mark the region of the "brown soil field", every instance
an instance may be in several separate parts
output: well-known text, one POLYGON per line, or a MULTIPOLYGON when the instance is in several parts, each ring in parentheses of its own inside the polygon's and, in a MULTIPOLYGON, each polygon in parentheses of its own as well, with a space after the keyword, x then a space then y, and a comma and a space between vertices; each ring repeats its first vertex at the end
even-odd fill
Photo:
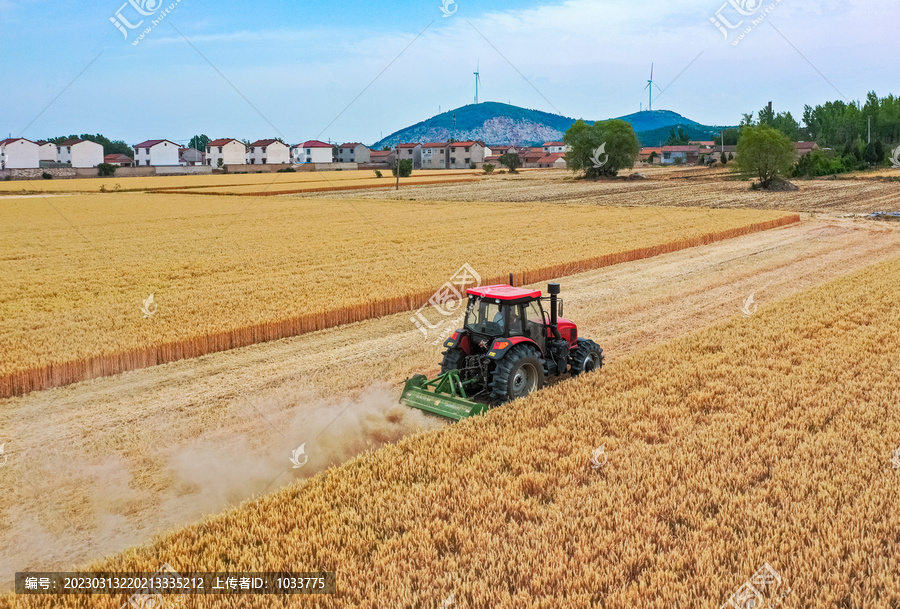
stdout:
MULTIPOLYGON (((750 182, 733 179, 729 170, 720 168, 640 168, 633 171, 646 175, 648 179, 632 181, 626 179, 630 172, 622 172, 622 178, 592 182, 574 179, 571 173, 563 170, 533 170, 516 175, 492 175, 475 184, 430 186, 412 186, 402 190, 400 196, 409 200, 552 202, 579 202, 602 205, 653 206, 773 209, 815 213, 872 213, 876 211, 900 211, 900 182, 846 179, 834 180, 794 180, 800 190, 792 192, 757 192, 749 190, 750 182)), ((360 192, 353 196, 366 199, 397 198, 396 192, 379 191, 360 192)), ((340 195, 317 195, 323 198, 340 195)))
MULTIPOLYGON (((438 368, 440 349, 424 339, 405 313, 119 375, 0 401, 0 429, 4 430, 8 463, 0 471, 0 482, 6 491, 0 498, 0 572, 83 568, 91 560, 149 540, 153 536, 259 494, 264 494, 409 434, 445 426, 445 422, 395 404, 403 380, 414 373, 434 374, 438 368), (311 459, 302 469, 292 469, 289 456, 303 442, 311 459)), ((577 321, 581 333, 598 341, 606 351, 609 372, 631 355, 740 314, 740 308, 752 293, 761 311, 802 291, 900 253, 900 233, 890 225, 843 219, 808 219, 801 224, 566 277, 562 281, 567 316, 577 321)), ((744 564, 727 577, 737 587, 744 564)))

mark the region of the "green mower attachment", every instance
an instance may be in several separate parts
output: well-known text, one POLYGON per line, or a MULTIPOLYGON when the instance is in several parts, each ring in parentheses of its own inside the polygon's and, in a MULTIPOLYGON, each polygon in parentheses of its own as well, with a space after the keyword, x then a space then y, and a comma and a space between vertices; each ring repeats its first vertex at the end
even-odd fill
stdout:
POLYGON ((457 370, 450 370, 439 375, 430 381, 423 375, 415 375, 406 381, 405 387, 399 401, 405 405, 455 420, 459 420, 484 413, 489 409, 489 405, 475 402, 468 399, 465 390, 465 386, 478 380, 462 381, 457 370))

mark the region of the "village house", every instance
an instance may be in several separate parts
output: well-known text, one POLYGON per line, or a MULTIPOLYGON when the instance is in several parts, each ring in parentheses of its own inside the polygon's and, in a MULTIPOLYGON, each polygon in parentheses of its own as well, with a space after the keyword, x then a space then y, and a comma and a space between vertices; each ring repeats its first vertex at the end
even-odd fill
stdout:
POLYGON ((816 142, 797 142, 794 144, 796 153, 800 156, 804 156, 810 153, 812 150, 820 148, 816 142))
POLYGON ((43 140, 39 140, 37 143, 39 147, 39 160, 41 163, 56 164, 58 156, 57 148, 56 144, 43 140))
POLYGON ((194 148, 181 148, 179 151, 179 164, 182 166, 201 166, 206 164, 205 159, 206 155, 202 152, 194 148))
POLYGON ((393 165, 396 161, 396 150, 372 150, 370 153, 370 163, 385 163, 389 166, 393 165))
POLYGON ((539 166, 539 162, 545 155, 542 147, 531 147, 519 150, 519 155, 522 168, 534 168, 539 166))
POLYGON ((396 147, 398 148, 401 160, 406 159, 412 159, 414 169, 422 169, 422 145, 418 143, 401 143, 396 147))
POLYGON ((568 151, 568 147, 566 146, 564 142, 558 141, 548 142, 543 143, 542 147, 544 154, 559 153, 564 153, 568 151))
POLYGON ((139 144, 134 146, 135 152, 134 162, 135 166, 175 166, 179 165, 179 151, 180 147, 177 143, 163 139, 161 140, 148 140, 139 144))
POLYGON ((354 142, 343 144, 337 147, 337 151, 336 158, 338 163, 366 163, 370 162, 370 150, 361 143, 354 142))
POLYGON ((246 158, 248 164, 289 164, 291 161, 291 151, 289 146, 280 141, 273 139, 264 139, 251 143, 246 158))
POLYGON ((310 163, 332 163, 334 160, 332 145, 318 140, 311 140, 295 146, 292 150, 293 154, 293 162, 297 164, 310 163))
POLYGON ((479 166, 484 162, 485 154, 485 143, 478 141, 465 141, 463 142, 453 142, 449 144, 449 161, 446 168, 453 169, 467 169, 474 165, 479 166))
POLYGON ((223 165, 242 165, 246 163, 246 156, 247 152, 245 144, 239 140, 230 138, 223 138, 210 141, 207 146, 206 153, 206 164, 218 168, 220 159, 223 165))
POLYGON ((661 150, 662 157, 661 164, 666 165, 679 164, 696 164, 699 162, 700 146, 680 145, 682 146, 663 146, 661 150))
POLYGON ((565 153, 559 152, 544 155, 544 156, 537 161, 537 166, 541 168, 556 168, 567 169, 567 163, 565 157, 565 153))
POLYGON ((40 165, 40 151, 37 143, 24 138, 11 138, 9 139, 0 140, 0 169, 19 169, 38 168, 40 165))
POLYGON ((431 142, 427 143, 423 143, 421 151, 422 157, 421 165, 423 169, 446 169, 449 163, 448 146, 447 142, 431 142))
POLYGON ((129 167, 133 165, 133 159, 129 156, 122 154, 119 153, 115 154, 109 154, 104 157, 104 163, 118 167, 129 167))
POLYGON ((499 157, 507 153, 518 154, 518 150, 515 146, 499 145, 492 145, 489 147, 490 153, 486 156, 495 156, 499 157))
POLYGON ((656 163, 657 164, 661 163, 662 151, 662 147, 642 147, 639 154, 641 162, 652 164, 656 163))
POLYGON ((103 162, 104 156, 103 146, 94 142, 77 138, 71 138, 57 145, 57 161, 68 165, 74 168, 86 168, 95 167, 103 162))

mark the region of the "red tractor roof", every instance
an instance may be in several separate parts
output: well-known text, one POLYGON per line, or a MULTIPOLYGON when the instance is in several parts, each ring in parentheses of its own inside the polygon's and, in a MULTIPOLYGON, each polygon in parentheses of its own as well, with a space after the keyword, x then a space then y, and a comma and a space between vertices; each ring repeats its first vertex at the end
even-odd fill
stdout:
POLYGON ((530 290, 513 287, 509 285, 494 285, 468 289, 466 293, 482 298, 511 301, 526 299, 535 299, 540 298, 542 294, 540 290, 530 290))

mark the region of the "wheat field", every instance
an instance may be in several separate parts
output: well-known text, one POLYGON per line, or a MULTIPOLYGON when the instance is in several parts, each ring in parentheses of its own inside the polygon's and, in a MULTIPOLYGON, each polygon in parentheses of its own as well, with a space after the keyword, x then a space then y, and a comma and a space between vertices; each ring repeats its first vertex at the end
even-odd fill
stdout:
MULTIPOLYGON (((244 196, 268 196, 292 194, 329 192, 383 188, 395 193, 396 179, 387 172, 381 179, 371 175, 347 180, 330 180, 237 185, 196 188, 190 190, 168 189, 164 191, 176 194, 235 195, 244 196)), ((413 176, 400 179, 399 188, 456 183, 470 184, 481 180, 479 176, 455 174, 421 175, 417 171, 413 176)))
MULTIPOLYGON (((338 574, 338 595, 289 601, 289 607, 437 607, 452 594, 457 607, 605 607, 612 608, 721 607, 765 565, 780 578, 766 606, 892 608, 900 602, 900 473, 890 461, 900 442, 900 374, 895 363, 900 344, 900 314, 893 296, 900 292, 900 257, 888 261, 655 348, 629 355, 599 372, 568 381, 475 418, 436 431, 413 436, 230 511, 155 539, 152 543, 94 563, 87 570, 154 572, 165 561, 178 571, 335 570, 338 574)), ((189 600, 184 607, 268 607, 271 597, 204 598, 189 600)), ((53 598, 56 607, 119 607, 122 598, 53 598)), ((20 607, 50 606, 48 598, 17 599, 20 607)))
MULTIPOLYGON (((121 177, 113 176, 98 178, 51 179, 0 181, 0 195, 7 193, 51 193, 100 192, 101 185, 108 193, 117 190, 132 191, 219 188, 226 188, 257 185, 257 190, 263 190, 267 187, 281 187, 287 184, 304 184, 314 182, 337 186, 349 182, 374 179, 374 172, 370 170, 353 170, 349 171, 270 173, 148 176, 144 177, 121 177)), ((443 177, 459 178, 479 173, 471 170, 418 170, 413 173, 413 180, 424 177, 432 179, 443 177)), ((383 170, 384 177, 380 180, 386 186, 393 184, 393 177, 389 170, 383 170)), ((408 179, 403 178, 401 184, 408 179)))
POLYGON ((255 199, 136 193, 121 193, 103 196, 75 195, 57 198, 9 199, 0 206, 0 273, 5 278, 0 291, 0 396, 7 396, 348 323, 417 308, 466 262, 487 282, 503 281, 511 271, 521 284, 675 250, 797 221, 797 217, 778 212, 686 209, 682 210, 632 209, 571 205, 328 200, 270 197, 255 199), (508 227, 515 227, 515 238, 506 237, 508 227), (455 226, 478 227, 461 232, 455 226))

